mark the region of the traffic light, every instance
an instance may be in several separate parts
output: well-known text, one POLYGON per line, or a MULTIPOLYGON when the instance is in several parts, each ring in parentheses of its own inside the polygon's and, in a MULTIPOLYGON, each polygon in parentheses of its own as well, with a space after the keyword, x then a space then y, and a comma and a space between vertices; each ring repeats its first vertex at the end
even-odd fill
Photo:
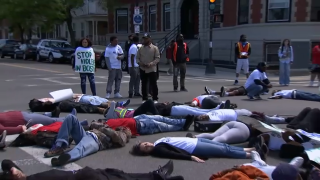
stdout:
POLYGON ((209 0, 209 10, 214 10, 215 8, 215 6, 216 0, 209 0))

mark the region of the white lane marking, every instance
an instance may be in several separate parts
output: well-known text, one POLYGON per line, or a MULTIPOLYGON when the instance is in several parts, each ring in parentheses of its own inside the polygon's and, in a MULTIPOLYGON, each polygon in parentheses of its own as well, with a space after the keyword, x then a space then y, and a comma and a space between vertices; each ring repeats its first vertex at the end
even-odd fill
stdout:
POLYGON ((69 74, 56 74, 54 75, 62 76, 66 76, 70 75, 74 76, 76 74, 67 73, 69 74))
POLYGON ((18 75, 21 77, 31 77, 44 76, 44 75, 37 74, 35 75, 18 75))
POLYGON ((12 161, 18 166, 27 166, 39 164, 43 164, 43 163, 35 159, 24 159, 20 160, 12 161))
MULTIPOLYGON (((5 141, 6 143, 10 143, 14 141, 19 135, 17 134, 15 135, 7 135, 5 141)), ((5 110, 4 112, 6 112, 5 110)))
POLYGON ((10 82, 14 80, 5 80, 6 82, 10 82))
POLYGON ((67 85, 70 83, 61 82, 63 81, 54 80, 51 78, 36 78, 38 79, 51 82, 63 85, 67 85))
POLYGON ((32 84, 30 85, 26 85, 29 87, 34 87, 39 85, 32 84))
MULTIPOLYGON (((36 146, 31 146, 27 147, 21 147, 19 148, 28 154, 32 156, 37 160, 42 163, 47 165, 51 167, 51 158, 44 158, 44 153, 49 149, 36 146)), ((68 171, 77 170, 83 168, 75 163, 70 163, 62 167, 55 168, 53 169, 58 169, 68 171)))

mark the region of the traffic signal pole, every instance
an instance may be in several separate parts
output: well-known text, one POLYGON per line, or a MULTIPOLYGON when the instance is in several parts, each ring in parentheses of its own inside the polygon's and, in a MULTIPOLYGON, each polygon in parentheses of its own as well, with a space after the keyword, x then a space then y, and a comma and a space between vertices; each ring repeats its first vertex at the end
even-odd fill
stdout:
POLYGON ((207 75, 216 74, 215 66, 213 60, 213 41, 212 43, 213 37, 212 37, 214 21, 214 16, 215 0, 209 0, 210 19, 210 29, 209 34, 210 32, 209 39, 209 57, 208 62, 206 66, 205 74, 207 75))

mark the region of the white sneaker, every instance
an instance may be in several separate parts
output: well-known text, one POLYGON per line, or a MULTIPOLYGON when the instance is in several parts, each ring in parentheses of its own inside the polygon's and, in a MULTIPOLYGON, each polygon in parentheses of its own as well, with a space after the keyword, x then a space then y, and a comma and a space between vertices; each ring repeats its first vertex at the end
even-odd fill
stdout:
POLYGON ((251 151, 251 158, 252 162, 256 162, 260 164, 261 166, 265 166, 268 164, 264 163, 266 162, 262 160, 258 152, 254 151, 251 151))
POLYGON ((144 99, 142 102, 142 104, 146 102, 144 99))
POLYGON ((289 164, 290 164, 298 168, 300 168, 304 162, 304 159, 301 157, 296 157, 292 159, 289 164))
POLYGON ((155 104, 159 102, 156 100, 153 101, 155 104))
POLYGON ((119 93, 115 93, 114 96, 114 98, 122 98, 121 94, 119 93))
POLYGON ((264 115, 264 119, 267 123, 274 124, 281 124, 285 123, 285 118, 276 116, 269 117, 271 116, 264 115))
POLYGON ((105 98, 108 99, 110 98, 111 94, 109 93, 107 93, 105 98))

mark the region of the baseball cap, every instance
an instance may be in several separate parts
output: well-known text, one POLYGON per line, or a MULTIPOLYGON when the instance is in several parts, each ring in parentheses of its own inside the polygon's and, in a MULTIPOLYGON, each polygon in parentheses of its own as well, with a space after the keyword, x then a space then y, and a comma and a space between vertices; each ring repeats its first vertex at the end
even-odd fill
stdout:
POLYGON ((258 67, 267 67, 268 65, 264 62, 259 62, 257 66, 258 67))
POLYGON ((145 33, 142 38, 151 38, 151 36, 147 33, 145 33))
POLYGON ((275 168, 271 175, 273 180, 296 180, 299 174, 299 172, 298 168, 294 166, 287 163, 281 163, 275 168))

